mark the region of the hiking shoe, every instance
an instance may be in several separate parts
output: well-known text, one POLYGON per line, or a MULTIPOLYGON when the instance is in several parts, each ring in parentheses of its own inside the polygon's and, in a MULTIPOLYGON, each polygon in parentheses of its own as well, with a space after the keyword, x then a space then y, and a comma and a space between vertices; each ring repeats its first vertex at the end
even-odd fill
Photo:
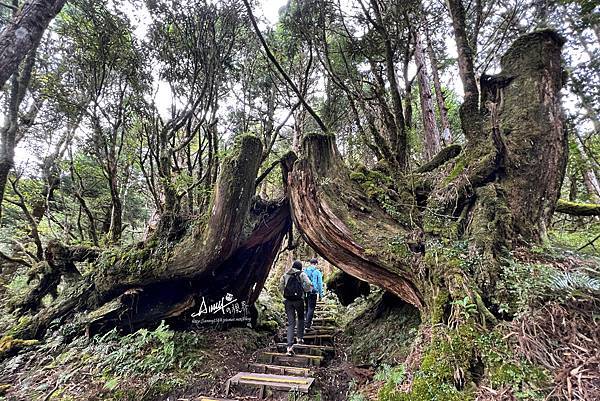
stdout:
POLYGON ((304 344, 304 342, 303 338, 298 338, 297 340, 297 344, 304 344))
POLYGON ((295 354, 293 350, 293 347, 287 347, 287 350, 286 355, 291 356, 293 356, 295 354))

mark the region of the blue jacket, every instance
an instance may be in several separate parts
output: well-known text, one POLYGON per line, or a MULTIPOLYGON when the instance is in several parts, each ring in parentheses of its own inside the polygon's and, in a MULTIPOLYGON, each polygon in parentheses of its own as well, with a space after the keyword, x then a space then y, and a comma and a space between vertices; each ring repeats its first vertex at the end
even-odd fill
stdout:
POLYGON ((323 298, 323 277, 321 272, 314 266, 311 265, 304 270, 306 274, 312 283, 313 287, 312 293, 318 293, 323 298))

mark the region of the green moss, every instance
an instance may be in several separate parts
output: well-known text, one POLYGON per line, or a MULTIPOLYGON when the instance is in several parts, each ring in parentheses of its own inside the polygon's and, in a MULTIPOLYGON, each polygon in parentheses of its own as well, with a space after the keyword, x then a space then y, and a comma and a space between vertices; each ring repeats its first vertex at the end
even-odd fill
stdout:
POLYGON ((445 307, 449 300, 449 295, 448 291, 444 290, 440 290, 433 298, 434 300, 430 312, 429 312, 431 324, 437 324, 442 322, 445 307))
POLYGON ((456 178, 465 170, 466 166, 465 160, 462 156, 461 158, 457 159, 452 170, 451 171, 445 179, 444 182, 447 184, 451 182, 456 178))
POLYGON ((478 332, 473 324, 463 324, 456 330, 452 330, 439 328, 434 330, 433 336, 430 345, 426 350, 422 360, 420 370, 415 373, 412 384, 411 391, 407 393, 398 392, 385 401, 465 401, 474 399, 475 389, 470 373, 470 367, 475 354, 474 345, 478 332))
POLYGON ((467 322, 454 329, 439 326, 434 327, 431 341, 424 353, 419 371, 415 372, 410 392, 404 393, 388 388, 379 394, 382 401, 463 401, 475 399, 476 381, 485 381, 485 385, 494 389, 509 388, 519 400, 543 400, 544 395, 541 390, 547 383, 548 377, 545 371, 529 363, 516 356, 500 331, 487 332, 472 323, 467 322), (484 370, 479 372, 477 367, 484 370), (478 373, 478 378, 473 375, 478 373))
POLYGON ((360 182, 366 181, 367 179, 367 178, 363 172, 362 172, 355 171, 350 173, 350 178, 353 180, 360 182))
POLYGON ((448 216, 440 216, 433 213, 426 213, 423 223, 423 228, 425 232, 431 234, 445 238, 457 238, 458 234, 459 225, 457 221, 448 218, 448 216))

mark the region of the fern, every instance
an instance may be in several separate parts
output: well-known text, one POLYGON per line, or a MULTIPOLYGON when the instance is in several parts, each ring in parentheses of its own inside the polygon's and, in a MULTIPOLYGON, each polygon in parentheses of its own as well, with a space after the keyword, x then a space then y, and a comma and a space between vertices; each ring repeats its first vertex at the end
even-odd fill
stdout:
POLYGON ((557 272, 550 277, 548 285, 552 290, 573 296, 578 295, 582 293, 590 295, 596 295, 600 294, 600 280, 592 277, 580 271, 574 271, 570 272, 557 272))

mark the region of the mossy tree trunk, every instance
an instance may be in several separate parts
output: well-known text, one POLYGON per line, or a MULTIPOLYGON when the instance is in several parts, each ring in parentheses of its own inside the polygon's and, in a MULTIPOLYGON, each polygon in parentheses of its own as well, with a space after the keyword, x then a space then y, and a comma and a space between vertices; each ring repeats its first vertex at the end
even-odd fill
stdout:
MULTIPOLYGON (((481 104, 469 117, 480 121, 468 123, 471 133, 462 153, 431 171, 403 177, 389 171, 391 178, 377 172, 350 173, 344 166, 332 136, 314 135, 306 137, 303 144, 303 157, 295 163, 288 179, 289 192, 294 220, 308 242, 332 263, 353 276, 380 286, 423 310, 429 310, 432 305, 430 279, 446 281, 452 274, 433 271, 428 250, 431 241, 469 241, 469 252, 480 254, 489 262, 483 270, 466 279, 486 301, 494 297, 495 284, 499 272, 498 257, 516 243, 536 243, 544 238, 547 226, 557 203, 565 169, 567 145, 559 97, 562 80, 560 50, 564 40, 549 30, 527 35, 517 40, 502 59, 502 75, 481 78, 481 104), (472 127, 481 127, 481 132, 474 132, 472 127)), ((459 284, 444 283, 448 288, 459 284)))
MULTIPOLYGON (((562 86, 561 50, 564 40, 553 31, 538 31, 519 38, 502 58, 501 75, 481 77, 480 87, 473 86, 473 76, 466 75, 467 88, 461 114, 467 142, 461 152, 445 152, 446 162, 410 175, 402 175, 395 171, 360 171, 351 173, 344 167, 332 136, 315 135, 304 138, 302 157, 294 164, 288 178, 288 187, 294 221, 308 243, 324 257, 350 275, 381 287, 420 309, 423 323, 435 328, 430 346, 424 351, 420 379, 413 382, 413 399, 430 399, 435 395, 429 389, 450 388, 449 393, 469 392, 465 385, 475 382, 480 370, 493 368, 478 358, 477 337, 507 315, 499 305, 512 303, 500 284, 504 256, 517 244, 536 244, 543 240, 551 217, 556 207, 567 161, 567 144, 559 93, 562 86), (435 363, 436 358, 446 358, 447 364, 435 363), (418 390, 428 394, 418 398, 418 390)), ((458 60, 468 66, 471 60, 458 60)))
POLYGON ((256 300, 284 238, 292 224, 286 199, 268 202, 255 197, 255 182, 262 152, 261 140, 252 136, 242 136, 228 157, 223 162, 208 212, 203 221, 195 222, 192 227, 166 227, 163 231, 159 231, 145 243, 126 250, 85 252, 82 248, 65 247, 55 243, 45 268, 40 273, 40 286, 36 286, 20 309, 38 310, 42 296, 55 290, 61 276, 78 271, 73 263, 84 260, 95 262, 96 270, 89 276, 78 275, 52 306, 41 310, 27 323, 13 333, 22 338, 40 337, 50 321, 85 310, 93 311, 80 321, 93 332, 105 328, 119 327, 130 330, 168 318, 189 319, 192 311, 198 308, 200 298, 217 299, 229 293, 251 305, 256 300))

